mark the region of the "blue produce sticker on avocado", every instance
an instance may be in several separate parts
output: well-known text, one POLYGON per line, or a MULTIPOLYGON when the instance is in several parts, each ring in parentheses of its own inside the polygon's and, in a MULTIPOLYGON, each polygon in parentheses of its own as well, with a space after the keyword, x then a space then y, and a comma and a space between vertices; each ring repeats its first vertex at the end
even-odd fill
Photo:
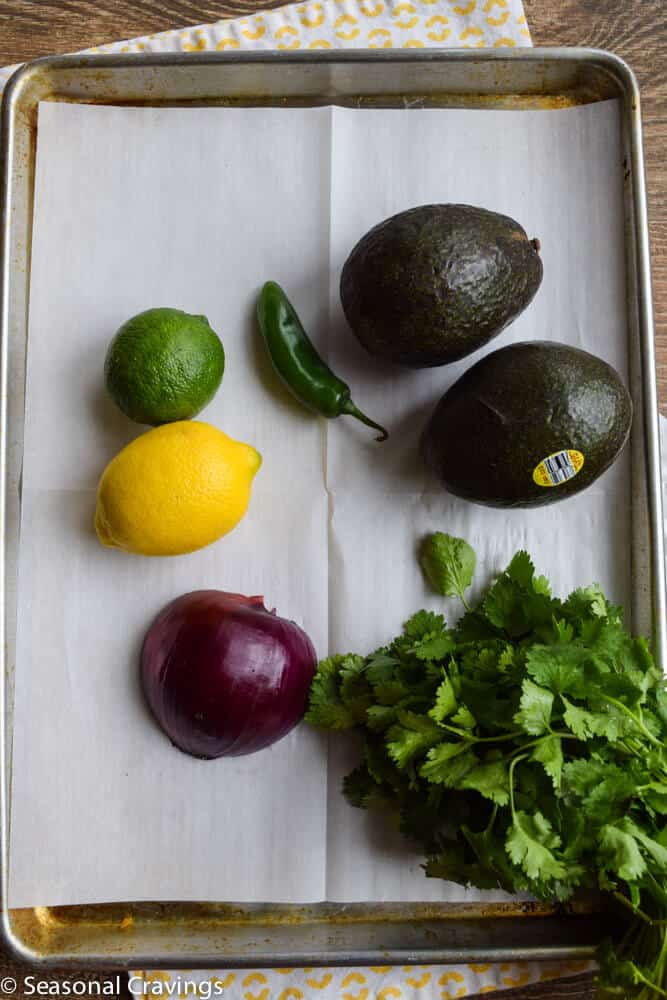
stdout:
POLYGON ((584 464, 584 455, 576 450, 568 449, 554 453, 542 460, 535 468, 533 472, 533 481, 539 486, 547 488, 559 486, 573 478, 580 472, 584 464))

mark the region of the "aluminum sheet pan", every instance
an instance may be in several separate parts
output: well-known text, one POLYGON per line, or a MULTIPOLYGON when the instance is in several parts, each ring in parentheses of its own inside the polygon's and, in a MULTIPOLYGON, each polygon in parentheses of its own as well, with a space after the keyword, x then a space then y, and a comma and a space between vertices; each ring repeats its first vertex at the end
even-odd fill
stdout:
POLYGON ((631 384, 636 416, 632 440, 632 617, 634 629, 652 634, 658 662, 665 665, 665 595, 658 418, 646 205, 639 96, 635 76, 619 58, 601 51, 581 49, 538 49, 517 51, 418 50, 338 53, 283 53, 62 57, 39 60, 18 71, 6 88, 2 109, 2 242, 0 248, 0 514, 4 527, 0 541, 0 625, 5 639, 0 648, 4 680, 0 688, 0 848, 2 852, 2 930, 6 945, 26 961, 71 968, 174 967, 249 967, 297 965, 396 964, 577 957, 588 957, 608 922, 591 900, 559 910, 527 903, 284 906, 150 903, 8 910, 5 893, 8 849, 17 556, 31 233, 38 102, 46 100, 115 104, 179 106, 221 105, 294 107, 334 104, 351 107, 417 107, 556 108, 614 98, 621 100, 625 165, 625 204, 631 384))

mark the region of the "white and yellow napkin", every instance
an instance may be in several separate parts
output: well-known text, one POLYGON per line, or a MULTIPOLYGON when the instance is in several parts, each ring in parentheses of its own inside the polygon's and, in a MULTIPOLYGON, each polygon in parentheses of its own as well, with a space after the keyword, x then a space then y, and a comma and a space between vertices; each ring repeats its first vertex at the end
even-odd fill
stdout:
MULTIPOLYGON (((116 42, 88 49, 87 53, 185 52, 251 50, 309 50, 340 48, 500 47, 531 46, 531 40, 521 0, 315 0, 315 2, 299 3, 238 18, 116 42)), ((0 69, 0 89, 15 68, 0 69)))
POLYGON ((594 967, 592 962, 544 963, 525 962, 495 965, 486 963, 457 966, 422 966, 354 968, 321 968, 221 971, 159 971, 130 973, 129 986, 133 997, 174 997, 178 1000, 198 997, 202 1000, 338 1000, 448 1000, 493 993, 530 984, 583 973, 594 967))

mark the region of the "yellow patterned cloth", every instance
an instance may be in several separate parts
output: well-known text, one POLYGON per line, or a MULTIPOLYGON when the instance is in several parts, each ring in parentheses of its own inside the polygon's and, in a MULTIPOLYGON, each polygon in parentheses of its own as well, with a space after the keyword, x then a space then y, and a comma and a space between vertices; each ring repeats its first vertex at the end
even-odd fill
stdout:
MULTIPOLYGON (((530 46, 531 40, 521 0, 320 0, 307 3, 297 3, 271 11, 260 12, 244 18, 229 20, 112 43, 85 50, 89 53, 234 51, 240 49, 309 50, 343 48, 503 47, 530 46)), ((8 67, 0 71, 0 89, 15 67, 8 67)))
MULTIPOLYGON (((340 48, 514 47, 532 44, 521 0, 326 0, 292 5, 239 18, 112 43, 86 50, 90 53, 235 51, 240 49, 265 50, 308 50, 340 48)), ((135 997, 200 997, 204 1000, 219 996, 232 1000, 447 1000, 488 993, 588 971, 594 963, 540 963, 474 964, 451 967, 438 966, 300 969, 220 971, 131 971, 129 988, 135 997)), ((0 90, 16 67, 0 68, 0 90)))
POLYGON ((151 998, 162 997, 240 1000, 453 1000, 479 994, 484 995, 530 984, 583 973, 594 967, 591 962, 543 963, 474 964, 455 967, 432 966, 378 967, 351 969, 329 968, 314 968, 249 971, 196 971, 166 972, 162 971, 130 973, 129 986, 134 997, 151 998))
MULTIPOLYGON (((219 22, 178 32, 179 47, 186 51, 220 51, 244 48, 282 50, 348 48, 400 48, 440 46, 492 47, 530 45, 530 36, 520 0, 325 0, 292 5, 240 19, 219 22)), ((176 40, 173 31, 125 43, 103 47, 96 51, 158 51, 172 48, 176 40)))

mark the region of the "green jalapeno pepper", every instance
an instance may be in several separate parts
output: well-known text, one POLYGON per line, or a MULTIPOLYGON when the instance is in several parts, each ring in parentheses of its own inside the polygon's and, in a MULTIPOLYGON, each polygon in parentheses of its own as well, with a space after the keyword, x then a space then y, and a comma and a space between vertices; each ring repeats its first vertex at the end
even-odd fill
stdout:
POLYGON ((333 373, 320 356, 306 333, 296 312, 281 287, 276 282, 268 281, 263 287, 258 300, 257 311, 259 325, 275 369, 282 380, 298 400, 306 407, 330 419, 346 414, 381 432, 378 442, 386 440, 388 432, 361 412, 352 401, 349 387, 333 373))

